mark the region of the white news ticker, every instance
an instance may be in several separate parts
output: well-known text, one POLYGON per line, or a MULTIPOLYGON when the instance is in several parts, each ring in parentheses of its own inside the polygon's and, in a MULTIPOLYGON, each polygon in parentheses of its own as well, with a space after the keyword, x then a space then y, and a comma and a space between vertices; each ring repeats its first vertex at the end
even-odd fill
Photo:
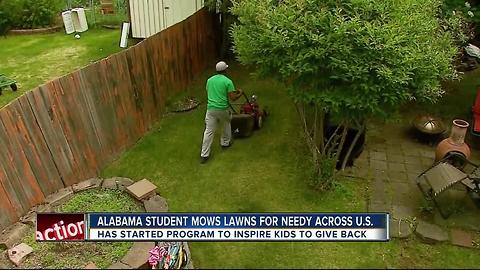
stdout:
POLYGON ((360 228, 350 229, 313 229, 309 228, 301 229, 237 229, 230 228, 194 229, 137 229, 139 228, 94 229, 90 228, 88 235, 88 240, 95 241, 109 241, 113 240, 126 241, 385 241, 389 240, 389 233, 387 229, 382 229, 378 228, 372 229, 364 229, 360 228))

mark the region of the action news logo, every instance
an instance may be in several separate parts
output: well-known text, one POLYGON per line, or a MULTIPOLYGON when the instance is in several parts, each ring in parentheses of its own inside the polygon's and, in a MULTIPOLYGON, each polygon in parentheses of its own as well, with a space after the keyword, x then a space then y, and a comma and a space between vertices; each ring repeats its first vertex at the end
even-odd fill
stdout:
POLYGON ((37 213, 37 222, 36 241, 83 241, 85 237, 85 214, 77 214, 37 213))

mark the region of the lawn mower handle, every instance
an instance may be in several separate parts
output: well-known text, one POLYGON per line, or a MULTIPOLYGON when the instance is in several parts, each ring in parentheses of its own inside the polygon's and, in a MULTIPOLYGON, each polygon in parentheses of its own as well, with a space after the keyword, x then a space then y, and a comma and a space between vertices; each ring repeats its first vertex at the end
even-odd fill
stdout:
POLYGON ((250 103, 250 101, 246 94, 244 94, 246 93, 242 91, 242 95, 244 96, 248 103, 250 103))

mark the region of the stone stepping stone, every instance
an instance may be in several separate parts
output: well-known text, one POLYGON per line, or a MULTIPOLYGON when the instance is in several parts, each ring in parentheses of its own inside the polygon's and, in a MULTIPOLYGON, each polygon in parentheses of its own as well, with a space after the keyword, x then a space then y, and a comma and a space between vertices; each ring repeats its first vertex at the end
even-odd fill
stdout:
POLYGON ((17 267, 25 260, 26 256, 33 252, 33 248, 24 243, 22 243, 8 250, 8 256, 9 258, 17 267))
POLYGON ((416 233, 420 238, 420 239, 426 243, 433 244, 438 242, 442 242, 450 240, 449 239, 447 232, 437 225, 428 223, 423 221, 419 221, 416 229, 416 233))
POLYGON ((149 197, 155 193, 157 187, 152 183, 146 179, 144 179, 131 185, 126 188, 127 192, 134 196, 137 200, 142 200, 149 197))
POLYGON ((146 211, 149 212, 168 212, 168 205, 166 199, 158 195, 156 195, 146 200, 144 200, 144 206, 146 211))
POLYGON ((451 239, 451 243, 454 245, 471 248, 473 247, 472 242, 473 244, 473 235, 469 232, 458 229, 451 229, 450 233, 451 239))
POLYGON ((121 260, 121 264, 122 263, 131 267, 128 268, 134 269, 138 269, 142 267, 147 264, 149 257, 149 251, 156 245, 152 242, 135 242, 133 246, 121 260))

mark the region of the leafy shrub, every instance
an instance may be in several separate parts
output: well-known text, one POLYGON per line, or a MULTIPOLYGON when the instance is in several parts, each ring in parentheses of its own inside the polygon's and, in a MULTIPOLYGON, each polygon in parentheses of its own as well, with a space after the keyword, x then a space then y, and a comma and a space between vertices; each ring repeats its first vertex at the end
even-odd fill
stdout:
POLYGON ((22 8, 21 4, 19 1, 13 0, 0 0, 0 35, 4 34, 13 27, 14 23, 20 21, 20 15, 22 8))
POLYGON ((23 3, 23 7, 21 19, 16 26, 20 28, 33 28, 49 26, 53 25, 56 21, 59 15, 59 13, 62 7, 60 0, 21 0, 23 3))
POLYGON ((60 11, 63 6, 61 0, 0 0, 0 34, 5 34, 9 29, 20 28, 25 29, 42 27, 54 25, 59 15, 60 11))
POLYGON ((462 43, 466 43, 470 39, 474 37, 475 33, 475 27, 477 30, 480 25, 480 14, 476 5, 468 1, 462 0, 443 0, 443 9, 445 21, 445 25, 452 30, 451 32, 458 35, 455 37, 462 43))

